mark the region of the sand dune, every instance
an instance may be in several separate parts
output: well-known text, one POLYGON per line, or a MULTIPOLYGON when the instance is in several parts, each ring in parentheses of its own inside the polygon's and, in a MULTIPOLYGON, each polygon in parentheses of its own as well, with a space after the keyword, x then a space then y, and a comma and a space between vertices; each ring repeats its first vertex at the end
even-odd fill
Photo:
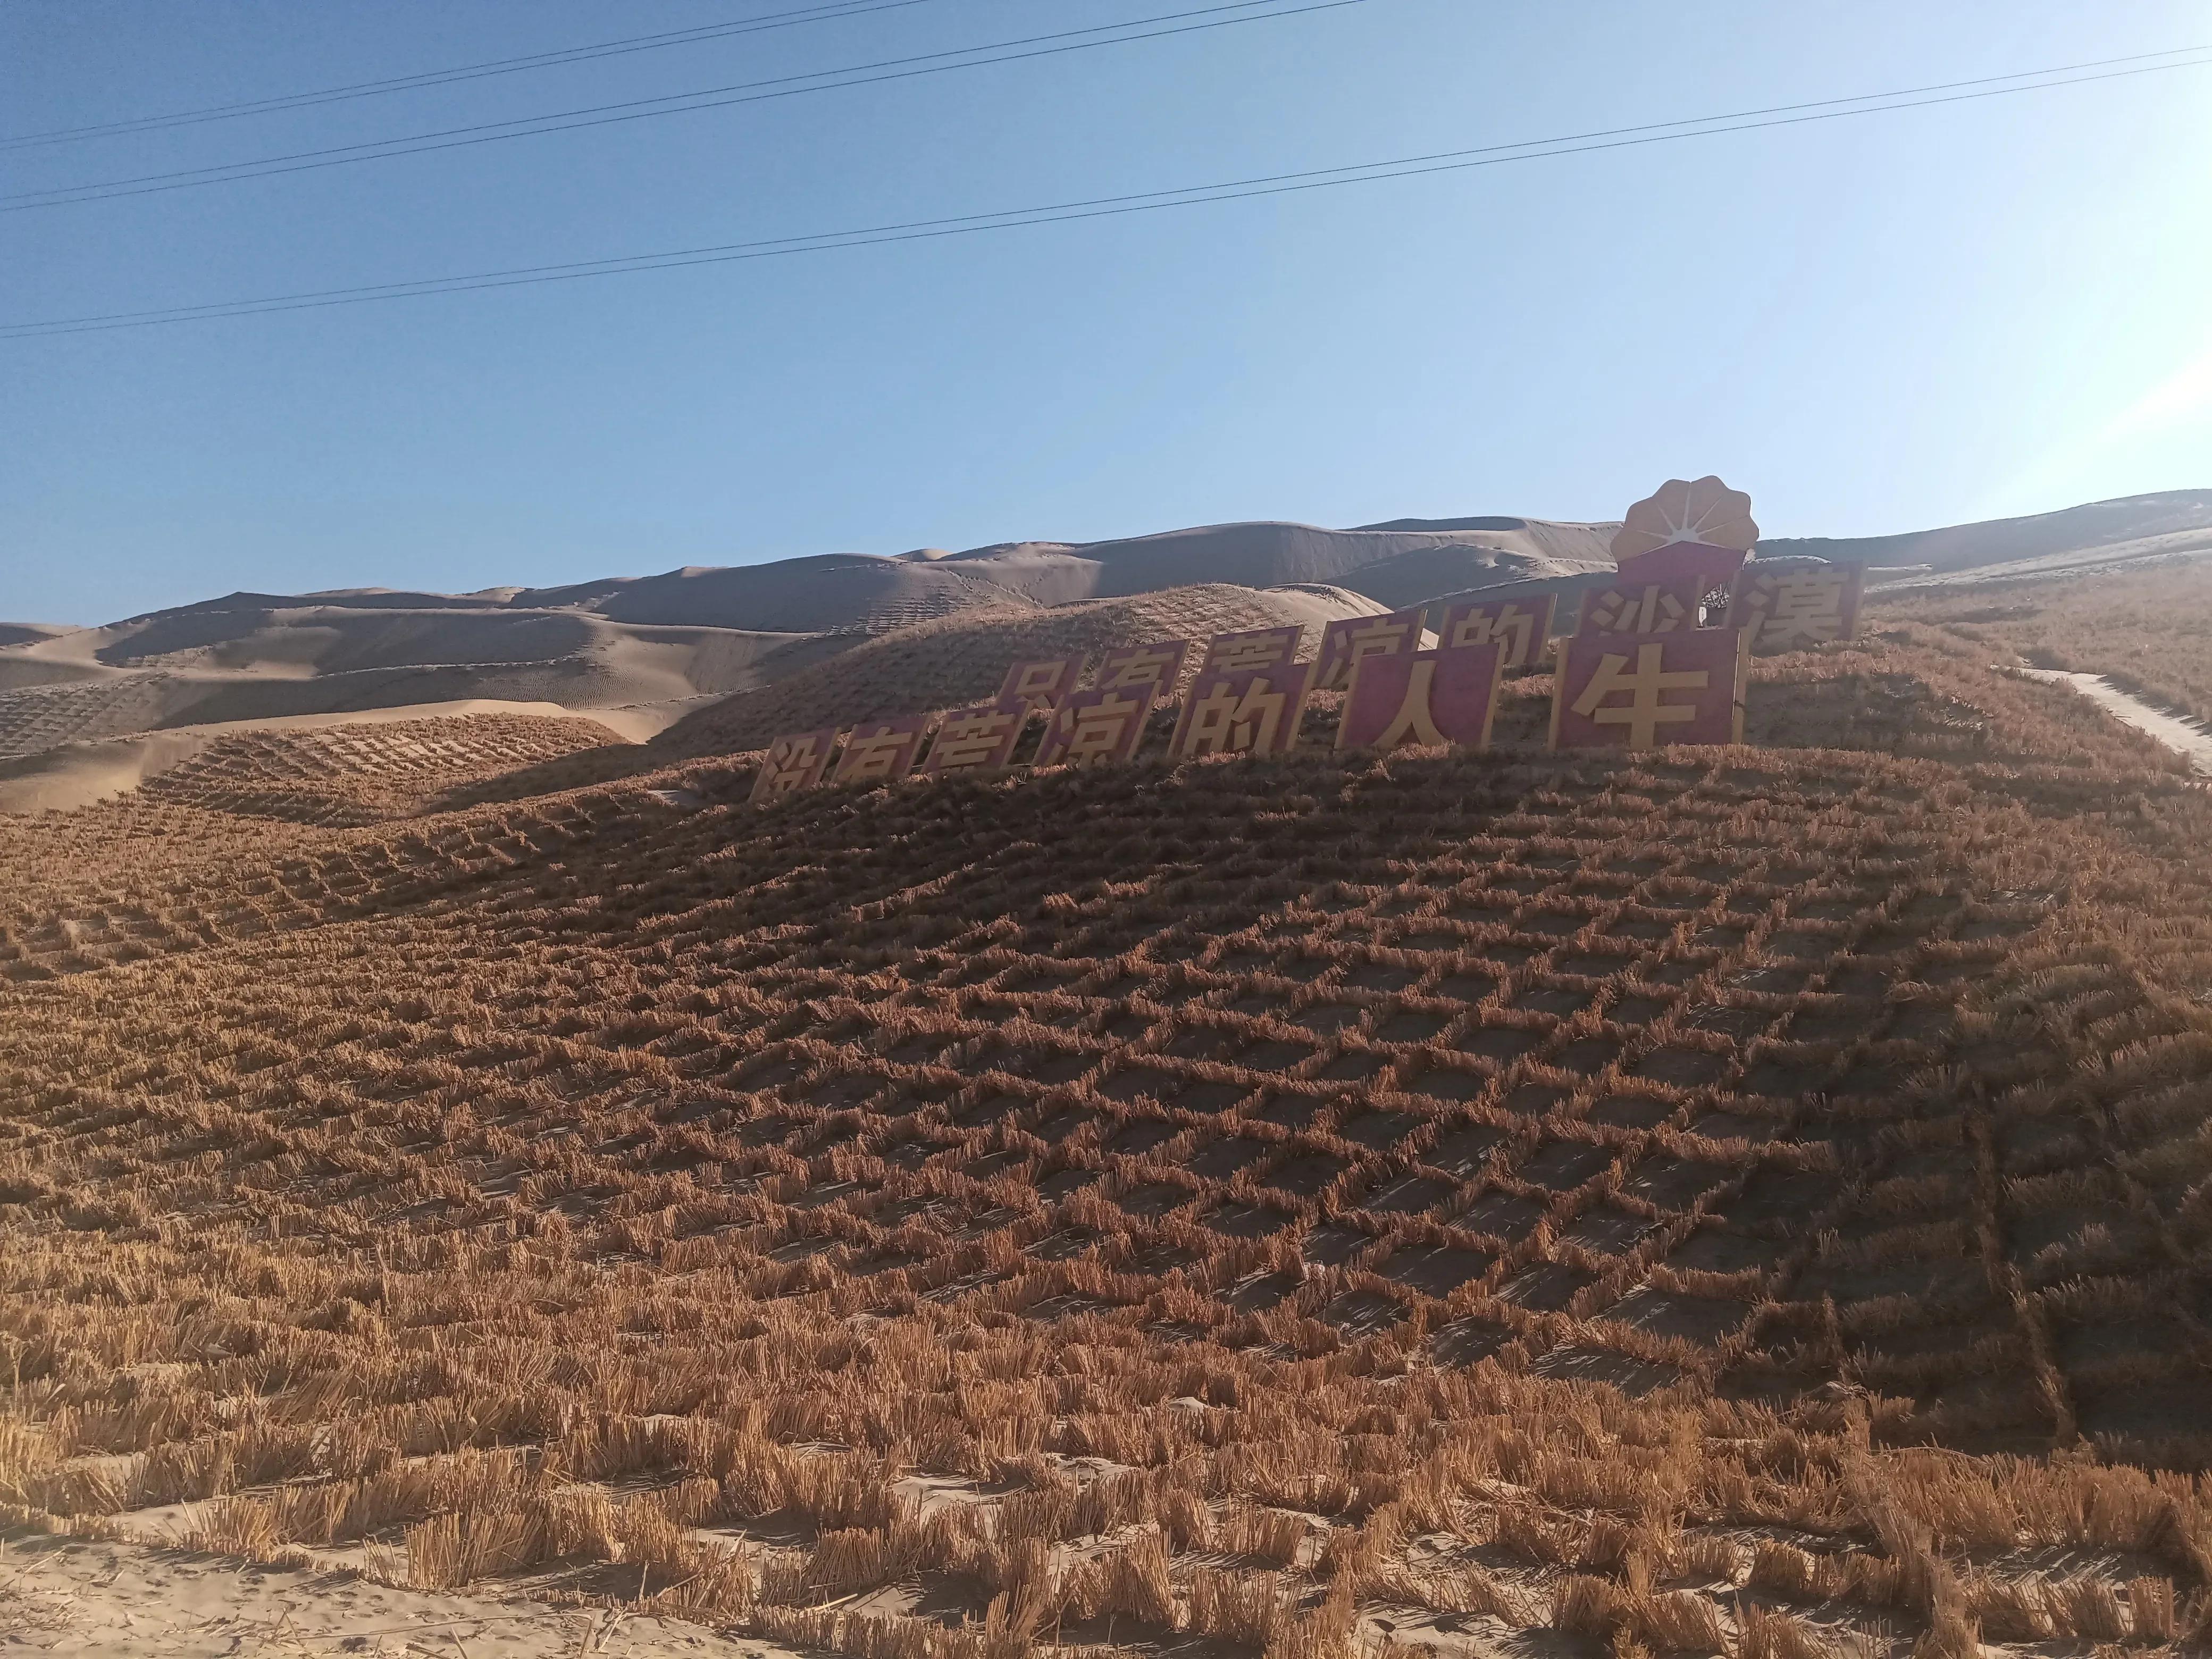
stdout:
MULTIPOLYGON (((484 698, 632 711, 623 718, 643 730, 678 719, 726 695, 759 710, 808 708, 820 699, 807 689, 878 676, 887 697, 924 685, 945 702, 988 692, 983 667, 948 672, 951 638, 924 635, 941 658, 890 670, 886 658, 860 654, 835 676, 814 672, 825 661, 921 625, 968 617, 982 627, 963 645, 978 665, 1009 639, 1083 638, 1094 622, 1060 608, 1222 584, 1249 592, 1320 584, 1390 609, 1481 592, 1559 592, 1566 615, 1592 574, 1610 572, 1611 523, 1472 516, 1391 520, 1341 531, 1285 521, 1239 521, 1097 542, 1009 541, 954 551, 924 547, 893 556, 832 554, 731 568, 690 567, 643 578, 605 577, 556 587, 499 586, 460 595, 366 587, 289 595, 240 592, 82 629, 0 623, 0 757, 184 726, 484 698), (787 699, 766 697, 769 688, 811 674, 787 699)), ((2212 491, 2182 491, 2090 504, 2053 514, 1874 538, 1769 540, 1760 556, 1808 556, 1917 568, 1911 580, 1942 583, 2008 580, 2212 552, 2212 491)))
POLYGON ((763 690, 730 696, 672 726, 653 745, 668 757, 739 751, 761 746, 783 732, 957 706, 993 696, 1010 664, 1021 658, 1049 657, 1165 637, 1203 637, 1214 633, 1301 622, 1312 629, 1315 645, 1322 624, 1340 617, 1378 613, 1386 608, 1357 593, 1322 585, 1255 591, 1224 583, 1122 599, 1087 601, 1036 611, 1011 606, 934 620, 887 633, 763 690))
POLYGON ((605 743, 639 741, 659 727, 653 716, 583 720, 558 703, 471 699, 335 714, 311 714, 191 726, 120 738, 58 744, 11 761, 0 760, 0 815, 72 811, 199 767, 194 784, 167 792, 180 799, 277 775, 295 779, 343 772, 356 782, 431 774, 440 787, 605 743), (331 741, 322 735, 342 731, 348 735, 331 741), (439 721, 467 722, 441 730, 439 721))

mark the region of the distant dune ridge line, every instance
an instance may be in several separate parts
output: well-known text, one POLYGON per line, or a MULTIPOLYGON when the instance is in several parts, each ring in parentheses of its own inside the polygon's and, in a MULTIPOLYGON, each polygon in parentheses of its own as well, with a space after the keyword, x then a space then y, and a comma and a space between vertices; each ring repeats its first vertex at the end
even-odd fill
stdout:
MULTIPOLYGON (((1615 523, 1477 515, 1390 520, 1339 530, 1281 521, 1237 522, 1098 541, 1014 540, 954 552, 926 547, 892 556, 845 553, 542 586, 503 586, 458 594, 363 587, 290 595, 242 592, 87 629, 0 622, 0 760, 78 743, 223 723, 465 701, 550 703, 609 718, 624 735, 670 728, 663 746, 677 756, 741 739, 753 747, 804 722, 786 718, 835 680, 851 678, 859 695, 836 718, 884 718, 988 697, 964 665, 1156 639, 1231 631, 1230 595, 1247 628, 1425 607, 1434 627, 1446 607, 1478 599, 1554 603, 1561 617, 1576 616, 1584 590, 1610 580, 1615 523), (1094 608, 1163 603, 1168 611, 1094 608)), ((2134 496, 2045 514, 1870 538, 1765 538, 1759 561, 1811 558, 1869 565, 1873 589, 2014 579, 2212 552, 2212 489, 2134 496)))

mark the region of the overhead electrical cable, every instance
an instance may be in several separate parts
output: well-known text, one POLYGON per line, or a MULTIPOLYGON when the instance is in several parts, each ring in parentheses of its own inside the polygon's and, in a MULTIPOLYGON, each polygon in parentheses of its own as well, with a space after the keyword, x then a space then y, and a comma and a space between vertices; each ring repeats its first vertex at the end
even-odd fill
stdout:
POLYGON ((215 185, 620 124, 1097 49, 1369 3, 1370 0, 1310 0, 1285 8, 1279 0, 1231 0, 1226 3, 1115 23, 645 99, 199 167, 0 196, 0 211, 22 211, 215 185), (1109 39, 1078 40, 1078 36, 1103 34, 1109 39))
POLYGON ((829 0, 828 3, 788 11, 420 73, 188 111, 0 137, 0 150, 74 143, 276 112, 644 52, 936 3, 933 0, 829 0))
POLYGON ((204 304, 0 325, 0 338, 27 338, 133 328, 565 281, 954 236, 1298 192, 1984 100, 2212 64, 2212 43, 2141 57, 2177 58, 2185 52, 2206 56, 2080 74, 2105 60, 1965 81, 1345 166, 978 214, 650 253, 204 304))

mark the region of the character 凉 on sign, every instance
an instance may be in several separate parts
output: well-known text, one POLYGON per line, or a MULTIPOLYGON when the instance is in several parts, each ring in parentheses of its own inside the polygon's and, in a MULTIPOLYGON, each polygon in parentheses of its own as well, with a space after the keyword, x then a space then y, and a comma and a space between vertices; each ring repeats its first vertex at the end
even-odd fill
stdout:
POLYGON ((1732 595, 1727 625, 1748 630, 1753 652, 1780 652, 1856 637, 1864 579, 1863 564, 1838 564, 1761 573, 1755 562, 1739 574, 1732 595))
POLYGON ((1350 685, 1353 670, 1359 661, 1370 656, 1408 653, 1420 649, 1425 642, 1422 611, 1416 609, 1380 616, 1339 619, 1328 624, 1322 638, 1314 690, 1340 690, 1350 685))
POLYGON ((1100 688, 1073 693, 1063 699, 1053 714, 1035 763, 1041 766, 1060 763, 1079 765, 1134 760, 1154 702, 1154 687, 1148 683, 1126 689, 1100 688))
POLYGON ((1619 746, 1638 750, 1669 744, 1723 744, 1741 741, 1744 686, 1747 678, 1747 642, 1738 630, 1716 629, 1624 640, 1583 635, 1562 643, 1555 684, 1551 728, 1552 748, 1619 746))
POLYGON ((1552 629, 1557 595, 1547 593, 1538 598, 1513 600, 1469 601, 1449 606, 1444 613, 1439 635, 1440 648, 1498 644, 1504 649, 1504 667, 1508 670, 1532 666, 1539 661, 1552 629))
POLYGON ((1258 672, 1238 673, 1201 672, 1187 696, 1170 751, 1176 760, 1215 753, 1238 753, 1262 757, 1287 755, 1295 745, 1312 678, 1313 664, 1286 663, 1258 672))
POLYGON ((1048 712, 1060 697, 1073 690, 1083 662, 1080 656, 1060 659, 1016 662, 1009 670, 995 701, 1002 704, 1018 700, 1034 712, 1048 712))
POLYGON ((1368 657, 1358 665, 1339 721, 1336 748, 1369 747, 1386 750, 1407 744, 1451 745, 1479 749, 1487 746, 1504 663, 1503 647, 1491 644, 1401 655, 1368 657))
POLYGON ((836 783, 891 781, 906 776, 913 767, 930 718, 926 715, 913 715, 890 720, 864 723, 855 728, 848 738, 833 776, 836 783))
POLYGON ((838 733, 835 727, 778 738, 769 745, 748 799, 757 804, 783 793, 811 787, 822 781, 838 733))
POLYGON ((1001 769, 1008 763, 1030 713, 1025 704, 1011 702, 994 702, 945 714, 921 771, 926 775, 1001 769))
POLYGON ((1305 630, 1302 624, 1216 635, 1210 640, 1200 670, 1201 675, 1246 673, 1290 664, 1296 659, 1305 630))
POLYGON ((1116 648, 1107 652, 1102 659, 1095 681, 1095 690, 1119 690, 1151 685, 1156 700, 1164 700, 1172 694, 1190 648, 1190 641, 1177 639, 1116 648))

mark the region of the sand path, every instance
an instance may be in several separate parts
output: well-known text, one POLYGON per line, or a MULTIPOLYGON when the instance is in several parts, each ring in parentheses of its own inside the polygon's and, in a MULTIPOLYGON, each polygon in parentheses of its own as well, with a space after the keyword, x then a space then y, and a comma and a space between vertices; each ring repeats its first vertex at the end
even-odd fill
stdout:
POLYGON ((2123 723, 2145 733, 2189 759, 2195 772, 2212 776, 2212 734, 2200 720, 2160 709, 2117 686, 2102 676, 2091 673, 2022 667, 2012 671, 2026 678, 2068 686, 2094 702, 2123 723))
POLYGON ((98 1655, 111 1659, 214 1659, 223 1655, 436 1656, 438 1659, 795 1659, 788 1650, 764 1642, 732 1638, 682 1621, 522 1601, 496 1602, 389 1587, 348 1574, 273 1567, 140 1545, 31 1537, 0 1545, 0 1654, 98 1655))

